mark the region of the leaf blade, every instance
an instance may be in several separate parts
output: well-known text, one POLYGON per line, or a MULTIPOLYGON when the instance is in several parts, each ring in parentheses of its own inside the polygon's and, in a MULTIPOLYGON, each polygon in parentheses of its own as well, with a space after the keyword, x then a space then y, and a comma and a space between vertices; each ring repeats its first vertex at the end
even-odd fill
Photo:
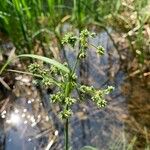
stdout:
POLYGON ((90 146, 85 146, 80 149, 81 150, 98 150, 94 147, 90 146))
POLYGON ((53 59, 48 58, 43 56, 31 54, 23 54, 21 55, 16 56, 19 57, 28 57, 40 60, 55 66, 56 67, 63 71, 67 73, 69 73, 69 69, 65 66, 57 61, 53 59))

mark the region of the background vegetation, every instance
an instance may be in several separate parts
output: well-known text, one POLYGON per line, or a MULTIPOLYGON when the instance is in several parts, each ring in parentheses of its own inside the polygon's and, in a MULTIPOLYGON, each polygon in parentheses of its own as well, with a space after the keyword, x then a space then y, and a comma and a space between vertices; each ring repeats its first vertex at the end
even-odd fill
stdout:
MULTIPOLYGON (((31 54, 36 54, 45 56, 50 58, 53 57, 63 62, 64 57, 66 57, 65 51, 61 41, 63 36, 65 32, 71 31, 75 32, 80 33, 80 31, 86 28, 90 30, 94 30, 97 32, 101 31, 105 31, 110 38, 113 43, 116 50, 119 56, 121 62, 125 63, 127 70, 131 76, 136 75, 141 75, 142 79, 145 76, 149 76, 150 54, 150 0, 29 0, 0 0, 0 44, 2 45, 8 43, 10 40, 14 45, 16 49, 15 52, 17 55, 26 53, 31 54), (136 62, 136 66, 130 67, 133 60, 136 62), (124 58, 124 53, 125 51, 128 55, 124 58)), ((6 53, 11 54, 5 48, 1 46, 0 49, 0 55, 2 58, 0 63, 0 67, 3 67, 6 61, 5 57, 6 53)), ((127 149, 132 149, 132 143, 134 144, 136 138, 133 138, 130 145, 125 147, 130 147, 127 149)), ((28 62, 23 64, 27 66, 28 62)))

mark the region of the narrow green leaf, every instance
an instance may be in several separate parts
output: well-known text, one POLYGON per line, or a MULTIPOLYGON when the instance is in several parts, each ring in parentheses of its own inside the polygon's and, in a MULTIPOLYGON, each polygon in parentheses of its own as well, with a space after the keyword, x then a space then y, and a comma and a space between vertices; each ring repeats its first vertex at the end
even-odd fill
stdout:
POLYGON ((8 19, 4 16, 0 14, 0 18, 2 18, 3 19, 5 24, 8 25, 9 23, 8 24, 8 19))
POLYGON ((15 0, 11 1, 13 2, 15 9, 19 12, 20 12, 20 8, 21 10, 20 5, 19 1, 15 0))
POLYGON ((99 150, 95 148, 96 147, 88 146, 85 146, 79 150, 99 150))
MULTIPOLYGON (((69 69, 65 66, 57 61, 53 59, 48 58, 43 56, 31 54, 24 54, 16 56, 19 58, 20 57, 28 57, 40 60, 55 66, 61 70, 67 73, 69 73, 69 69)), ((17 58, 10 58, 12 59, 8 59, 5 64, 4 64, 0 70, 0 76, 2 73, 9 64, 15 59, 17 58)))
POLYGON ((67 73, 69 73, 69 69, 65 66, 57 61, 53 59, 48 58, 43 56, 31 54, 24 54, 16 56, 19 57, 28 57, 40 60, 55 66, 61 70, 67 73))
MULTIPOLYGON (((35 77, 42 78, 42 76, 38 74, 33 74, 29 72, 19 71, 21 70, 15 70, 9 69, 6 71, 11 72, 22 74, 30 75, 35 77)), ((54 78, 49 76, 50 80, 51 78, 51 83, 56 84, 58 86, 60 86, 59 82, 57 82, 54 78)))
POLYGON ((48 5, 51 17, 53 15, 55 14, 53 14, 54 12, 55 1, 53 0, 48 0, 48 5))
POLYGON ((31 13, 30 13, 28 5, 27 5, 25 0, 22 0, 22 4, 27 15, 30 20, 31 16, 31 13))
POLYGON ((121 6, 121 0, 117 0, 116 5, 115 13, 116 12, 117 14, 121 6))

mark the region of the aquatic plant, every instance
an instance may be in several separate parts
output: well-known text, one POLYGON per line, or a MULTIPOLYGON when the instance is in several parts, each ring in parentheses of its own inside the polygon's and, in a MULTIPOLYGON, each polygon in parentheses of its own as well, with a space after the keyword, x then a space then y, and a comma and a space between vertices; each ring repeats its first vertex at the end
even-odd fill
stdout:
MULTIPOLYGON (((79 36, 77 36, 72 33, 67 33, 62 40, 62 44, 66 45, 70 45, 73 49, 77 43, 80 43, 80 47, 78 51, 76 56, 76 60, 71 68, 69 63, 62 64, 55 60, 42 56, 30 54, 25 54, 19 55, 16 57, 21 58, 26 57, 28 58, 37 59, 49 64, 50 65, 50 69, 49 70, 49 66, 41 65, 37 64, 39 63, 34 63, 29 65, 29 70, 32 74, 33 76, 37 77, 36 79, 42 86, 51 88, 51 85, 55 85, 57 88, 56 92, 50 95, 50 103, 54 103, 59 104, 62 110, 59 114, 60 118, 64 121, 65 135, 65 150, 69 150, 69 119, 73 113, 72 108, 72 106, 76 103, 82 102, 86 101, 85 95, 90 96, 92 101, 96 104, 98 108, 102 108, 106 106, 107 105, 107 101, 105 99, 105 95, 109 94, 114 88, 111 86, 109 86, 105 89, 97 89, 92 86, 86 85, 81 85, 78 80, 78 78, 76 74, 76 70, 78 66, 78 63, 87 56, 87 48, 88 48, 90 44, 88 41, 89 38, 93 38, 95 34, 90 32, 86 29, 82 31, 81 32, 79 36), (79 97, 74 97, 73 94, 75 90, 79 93, 79 97)), ((97 54, 102 55, 104 54, 104 48, 101 46, 95 47, 97 46, 92 45, 96 50, 97 54)), ((2 68, 0 72, 1 75, 3 71, 12 60, 13 59, 9 59, 2 68)))
MULTIPOLYGON (((106 106, 107 102, 105 99, 105 95, 109 94, 113 89, 113 87, 109 86, 105 89, 97 89, 92 86, 84 85, 82 85, 78 82, 76 72, 77 66, 80 61, 80 60, 85 58, 87 54, 86 52, 89 44, 88 42, 88 38, 90 37, 92 38, 94 34, 89 32, 88 30, 84 30, 80 33, 80 37, 74 35, 73 33, 69 33, 65 35, 62 41, 62 44, 67 44, 71 46, 73 49, 77 42, 80 42, 80 48, 76 57, 76 62, 75 62, 73 67, 71 69, 70 64, 64 63, 66 64, 61 65, 57 63, 56 62, 51 65, 50 69, 46 69, 46 68, 36 63, 30 65, 29 67, 29 71, 34 74, 36 75, 37 74, 41 76, 40 83, 45 87, 49 87, 52 85, 56 85, 57 87, 57 92, 51 95, 50 97, 50 101, 51 103, 55 103, 61 106, 62 110, 59 114, 60 118, 64 120, 65 136, 65 150, 69 150, 69 132, 68 134, 69 126, 69 119, 73 113, 72 109, 72 105, 81 101, 85 101, 85 95, 86 95, 90 96, 92 101, 96 104, 98 108, 101 108, 106 106), (79 97, 75 97, 74 98, 73 93, 76 89, 79 93, 79 97)), ((101 55, 104 53, 104 49, 100 46, 96 48, 96 52, 101 55)), ((46 58, 41 57, 42 56, 28 55, 22 55, 22 56, 35 58, 40 59, 40 57, 45 61, 46 58)), ((48 62, 51 64, 53 63, 48 62)))

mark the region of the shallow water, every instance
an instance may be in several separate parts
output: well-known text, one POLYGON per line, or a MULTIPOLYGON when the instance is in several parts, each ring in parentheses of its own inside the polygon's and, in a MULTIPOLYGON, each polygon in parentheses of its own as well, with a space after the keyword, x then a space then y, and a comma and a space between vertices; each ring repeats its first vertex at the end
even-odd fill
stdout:
MULTIPOLYGON (((92 145, 102 150, 115 149, 124 149, 126 144, 135 136, 137 136, 137 149, 144 149, 146 141, 145 134, 150 132, 149 124, 150 120, 149 113, 150 108, 148 105, 150 101, 148 88, 140 83, 144 82, 136 78, 132 78, 132 80, 126 79, 127 74, 121 65, 120 67, 120 62, 118 54, 106 32, 102 32, 94 39, 90 41, 94 44, 97 45, 101 44, 106 50, 105 55, 102 57, 97 56, 93 48, 89 48, 88 52, 88 56, 86 60, 80 64, 80 70, 76 73, 80 76, 80 80, 84 83, 95 86, 97 88, 103 88, 109 85, 113 85, 115 87, 115 91, 107 97, 108 105, 105 109, 99 110, 93 103, 88 100, 84 103, 78 105, 78 104, 73 107, 74 115, 70 120, 70 128, 71 144, 74 150, 78 150, 85 145, 92 145)), ((1 116, 0 121, 1 121, 0 128, 0 149, 11 150, 41 150, 49 147, 53 150, 59 150, 63 149, 63 122, 58 118, 57 113, 59 111, 59 107, 49 104, 49 94, 45 91, 33 85, 30 77, 23 75, 15 74, 15 84, 12 92, 9 92, 1 102, 0 109, 1 116)), ((67 57, 70 62, 73 62, 75 57, 71 50, 66 51, 67 57)))

